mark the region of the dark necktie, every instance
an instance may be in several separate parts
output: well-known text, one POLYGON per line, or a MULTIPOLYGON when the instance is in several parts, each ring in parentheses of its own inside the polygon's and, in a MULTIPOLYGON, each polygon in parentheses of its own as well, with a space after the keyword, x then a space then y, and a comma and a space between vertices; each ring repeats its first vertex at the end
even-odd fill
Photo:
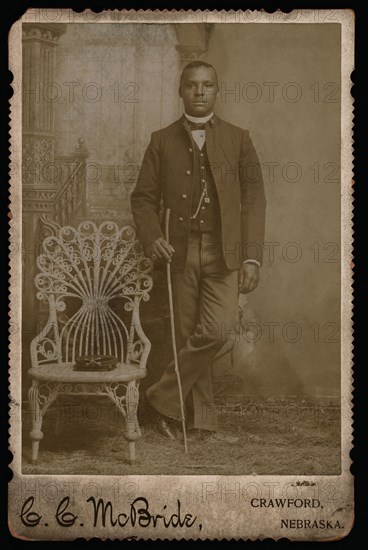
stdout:
POLYGON ((192 131, 195 130, 201 130, 205 129, 205 123, 197 123, 190 121, 190 126, 192 131))

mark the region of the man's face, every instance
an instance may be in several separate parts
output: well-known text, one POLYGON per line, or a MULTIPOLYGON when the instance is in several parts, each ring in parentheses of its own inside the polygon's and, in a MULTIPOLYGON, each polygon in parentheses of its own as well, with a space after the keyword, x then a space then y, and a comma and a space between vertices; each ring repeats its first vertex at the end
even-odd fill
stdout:
POLYGON ((210 68, 202 66, 189 69, 184 72, 183 79, 179 91, 179 95, 183 100, 185 111, 188 115, 196 117, 204 117, 212 112, 216 101, 218 88, 215 72, 210 68))

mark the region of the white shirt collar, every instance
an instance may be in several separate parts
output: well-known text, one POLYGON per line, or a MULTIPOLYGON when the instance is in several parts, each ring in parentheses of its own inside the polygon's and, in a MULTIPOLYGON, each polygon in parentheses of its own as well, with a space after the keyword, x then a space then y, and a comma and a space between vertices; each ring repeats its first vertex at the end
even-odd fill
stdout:
POLYGON ((187 120, 194 123, 203 124, 207 123, 212 117, 214 113, 213 112, 208 115, 204 117, 194 117, 185 113, 184 114, 187 120))

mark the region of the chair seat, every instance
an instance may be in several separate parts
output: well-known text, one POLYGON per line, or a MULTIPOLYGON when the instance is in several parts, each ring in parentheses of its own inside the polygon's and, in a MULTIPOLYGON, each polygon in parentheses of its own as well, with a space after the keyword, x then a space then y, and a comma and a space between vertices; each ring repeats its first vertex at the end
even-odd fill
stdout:
POLYGON ((146 369, 130 364, 122 363, 118 363, 115 370, 104 372, 90 372, 73 370, 74 364, 70 363, 55 364, 42 365, 28 370, 28 374, 34 379, 42 381, 60 382, 79 383, 128 382, 132 380, 143 379, 146 375, 146 369))

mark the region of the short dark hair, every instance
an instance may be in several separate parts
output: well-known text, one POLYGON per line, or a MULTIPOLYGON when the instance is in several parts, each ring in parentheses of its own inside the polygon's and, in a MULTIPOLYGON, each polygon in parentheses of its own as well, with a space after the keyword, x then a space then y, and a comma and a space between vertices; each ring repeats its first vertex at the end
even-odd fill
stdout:
POLYGON ((204 67, 209 68, 213 70, 215 74, 217 86, 218 84, 218 78, 216 70, 212 65, 204 61, 200 60, 196 60, 189 63, 183 68, 180 79, 180 86, 181 86, 183 79, 183 78, 185 71, 196 68, 200 67, 204 67))

